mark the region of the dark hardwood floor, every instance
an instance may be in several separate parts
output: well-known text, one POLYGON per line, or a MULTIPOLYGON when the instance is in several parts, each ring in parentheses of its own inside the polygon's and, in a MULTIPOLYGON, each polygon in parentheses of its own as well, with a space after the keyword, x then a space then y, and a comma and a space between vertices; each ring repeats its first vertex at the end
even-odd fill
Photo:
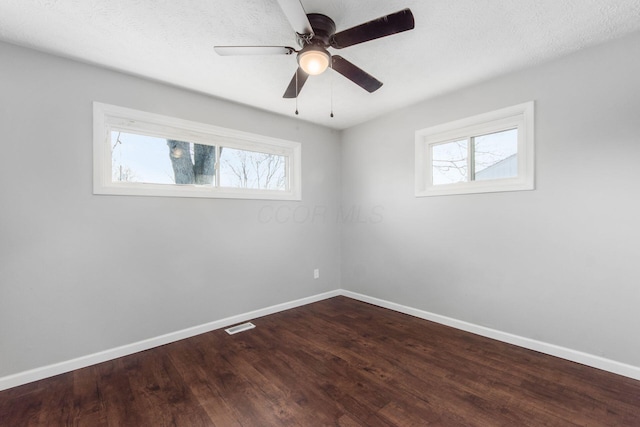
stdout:
POLYGON ((5 426, 76 426, 396 426, 640 426, 640 382, 464 332, 343 297, 339 297, 253 320, 257 328, 231 336, 220 330, 44 380, 0 392, 0 425, 5 426))

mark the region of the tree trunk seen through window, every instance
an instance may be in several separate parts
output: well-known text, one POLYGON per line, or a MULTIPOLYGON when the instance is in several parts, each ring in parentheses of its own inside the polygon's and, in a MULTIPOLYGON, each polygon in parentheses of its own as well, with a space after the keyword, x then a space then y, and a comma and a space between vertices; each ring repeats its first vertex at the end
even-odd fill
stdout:
POLYGON ((169 154, 173 169, 176 184, 185 184, 212 185, 215 173, 215 147, 213 146, 198 144, 193 144, 193 159, 191 153, 191 144, 187 142, 167 139, 167 143, 170 152, 169 154))

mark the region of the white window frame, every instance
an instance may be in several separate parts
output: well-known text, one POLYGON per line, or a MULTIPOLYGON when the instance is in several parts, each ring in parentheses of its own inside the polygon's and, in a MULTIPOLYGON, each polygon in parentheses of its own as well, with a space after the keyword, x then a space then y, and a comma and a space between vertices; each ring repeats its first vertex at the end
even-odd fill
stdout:
POLYGON ((120 195, 219 198, 254 199, 289 200, 301 200, 301 143, 279 139, 187 120, 102 103, 93 102, 93 193, 103 195, 120 195), (121 131, 216 146, 216 183, 219 183, 219 162, 220 146, 225 147, 285 156, 286 162, 285 171, 287 179, 287 185, 285 191, 275 190, 217 187, 213 186, 119 182, 112 181, 111 131, 121 131))
POLYGON ((493 192, 532 190, 535 188, 534 173, 534 101, 525 103, 416 131, 415 136, 415 196, 420 197, 493 192), (432 146, 465 139, 471 141, 472 137, 495 133, 516 128, 518 132, 517 151, 518 165, 518 176, 511 178, 504 178, 488 180, 470 181, 436 185, 433 184, 433 171, 432 146))

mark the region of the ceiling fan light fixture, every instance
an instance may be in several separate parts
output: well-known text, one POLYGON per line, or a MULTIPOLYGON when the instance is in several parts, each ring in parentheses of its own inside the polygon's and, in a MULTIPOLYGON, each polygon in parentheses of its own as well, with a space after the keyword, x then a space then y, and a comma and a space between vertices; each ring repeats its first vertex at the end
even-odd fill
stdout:
POLYGON ((331 56, 327 50, 320 46, 308 45, 301 50, 298 54, 297 59, 299 65, 302 70, 309 75, 318 75, 324 72, 329 67, 331 56))

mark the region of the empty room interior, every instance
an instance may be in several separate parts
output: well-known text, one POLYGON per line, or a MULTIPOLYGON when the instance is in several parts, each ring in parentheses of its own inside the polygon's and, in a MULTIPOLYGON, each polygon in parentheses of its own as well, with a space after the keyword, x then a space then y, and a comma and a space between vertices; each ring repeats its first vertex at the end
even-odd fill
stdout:
POLYGON ((640 0, 444 1, 196 0, 0 1, 0 129, 3 134, 0 201, 0 425, 246 426, 289 425, 389 426, 432 425, 640 425, 640 159, 640 0))

